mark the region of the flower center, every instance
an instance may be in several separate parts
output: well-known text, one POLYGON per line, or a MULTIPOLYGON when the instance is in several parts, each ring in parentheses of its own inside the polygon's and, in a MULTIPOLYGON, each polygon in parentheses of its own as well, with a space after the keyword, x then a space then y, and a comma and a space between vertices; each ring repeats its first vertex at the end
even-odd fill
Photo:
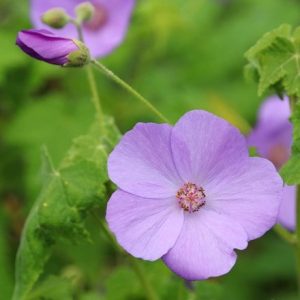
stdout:
POLYGON ((186 211, 190 213, 198 211, 204 204, 205 206, 205 198, 206 196, 202 187, 199 187, 195 184, 188 182, 183 185, 178 191, 176 195, 176 197, 180 206, 186 211))
POLYGON ((107 22, 108 18, 108 14, 106 8, 103 6, 99 4, 93 3, 93 5, 95 9, 93 18, 89 21, 84 24, 84 27, 89 30, 94 31, 96 31, 103 27, 107 22))
POLYGON ((269 161, 270 159, 278 170, 288 159, 289 157, 289 152, 288 148, 280 144, 278 144, 271 148, 268 154, 269 161))

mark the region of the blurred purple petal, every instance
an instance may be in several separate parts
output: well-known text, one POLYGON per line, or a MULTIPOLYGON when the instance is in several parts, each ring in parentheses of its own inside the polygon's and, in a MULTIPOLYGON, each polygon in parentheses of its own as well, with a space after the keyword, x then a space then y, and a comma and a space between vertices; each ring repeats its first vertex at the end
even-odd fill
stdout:
MULTIPOLYGON (((94 57, 102 57, 108 54, 121 43, 126 35, 132 12, 135 4, 135 0, 92 0, 91 3, 95 6, 96 10, 95 19, 90 23, 86 24, 83 28, 83 32, 85 43, 94 57)), ((87 2, 84 0, 31 0, 31 18, 33 23, 36 28, 50 28, 41 22, 41 15, 46 12, 46 11, 55 7, 60 7, 65 9, 70 16, 75 17, 74 12, 75 6, 83 2, 87 2)), ((69 24, 62 29, 54 30, 53 31, 62 36, 72 38, 78 38, 77 32, 73 24, 69 24)))
MULTIPOLYGON (((275 96, 273 96, 264 101, 260 109, 256 126, 250 134, 248 138, 248 145, 256 147, 258 154, 272 161, 276 168, 279 169, 288 159, 291 153, 292 137, 292 125, 289 119, 291 113, 290 111, 289 100, 287 96, 282 100, 275 96)), ((280 207, 278 218, 278 222, 287 228, 291 230, 295 229, 296 213, 295 186, 284 186, 283 200, 280 207)))

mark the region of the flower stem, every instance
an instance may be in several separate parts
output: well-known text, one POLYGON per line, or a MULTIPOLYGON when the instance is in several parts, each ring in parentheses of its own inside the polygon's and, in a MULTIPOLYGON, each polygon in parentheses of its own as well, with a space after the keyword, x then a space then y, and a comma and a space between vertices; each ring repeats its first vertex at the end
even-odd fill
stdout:
POLYGON ((155 293, 148 279, 145 275, 145 273, 141 266, 137 261, 137 260, 131 257, 130 258, 130 264, 133 270, 134 270, 142 285, 145 290, 147 296, 149 300, 158 300, 158 298, 155 293))
POLYGON ((101 63, 96 60, 92 60, 91 62, 98 68, 108 77, 114 81, 125 89, 134 96, 145 105, 149 109, 159 117, 162 121, 166 123, 170 123, 168 119, 160 112, 145 98, 128 84, 116 75, 110 70, 101 63))
POLYGON ((84 42, 83 34, 81 25, 77 20, 73 19, 71 19, 70 22, 75 25, 78 35, 79 40, 82 42, 84 42))
POLYGON ((294 246, 297 244, 297 238, 296 234, 292 233, 288 231, 280 225, 278 224, 274 226, 274 231, 284 240, 294 246))
POLYGON ((99 120, 100 124, 101 131, 102 133, 105 131, 104 120, 104 116, 102 108, 100 103, 100 99, 96 84, 96 83, 93 71, 90 65, 88 65, 87 67, 86 65, 87 74, 90 87, 92 94, 92 102, 96 111, 96 114, 99 120))
MULTIPOLYGON (((90 65, 87 65, 86 67, 89 84, 92 94, 92 102, 94 106, 96 113, 100 123, 100 128, 102 133, 105 132, 104 120, 104 116, 103 111, 101 105, 99 94, 97 88, 95 77, 92 69, 90 65)), ((77 30, 79 40, 84 43, 84 38, 81 25, 77 20, 73 19, 70 19, 71 23, 74 24, 77 30)))
MULTIPOLYGON (((158 300, 158 298, 149 281, 144 271, 136 259, 128 255, 127 255, 131 268, 136 274, 140 282, 144 289, 145 289, 148 300, 158 300)), ((117 243, 107 227, 106 223, 95 213, 93 213, 94 216, 101 228, 106 237, 110 242, 115 250, 122 256, 126 255, 126 254, 120 247, 117 243)))

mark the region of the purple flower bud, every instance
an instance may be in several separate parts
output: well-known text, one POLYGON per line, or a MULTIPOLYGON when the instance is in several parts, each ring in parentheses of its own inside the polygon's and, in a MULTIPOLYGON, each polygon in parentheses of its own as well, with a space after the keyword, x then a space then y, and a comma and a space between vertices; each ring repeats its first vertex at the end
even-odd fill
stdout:
POLYGON ((19 32, 17 37, 16 44, 26 53, 32 57, 46 62, 52 64, 64 66, 82 66, 86 64, 89 60, 89 52, 87 48, 80 42, 76 40, 68 38, 61 37, 55 35, 49 31, 45 30, 24 30, 19 32))

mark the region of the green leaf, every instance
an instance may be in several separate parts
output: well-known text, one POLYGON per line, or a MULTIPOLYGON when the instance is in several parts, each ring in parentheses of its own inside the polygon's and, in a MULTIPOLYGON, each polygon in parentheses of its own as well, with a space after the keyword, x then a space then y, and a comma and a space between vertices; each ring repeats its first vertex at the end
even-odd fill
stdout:
POLYGON ((216 282, 210 281, 199 281, 201 282, 197 282, 195 288, 196 299, 203 300, 220 300, 224 298, 223 295, 223 290, 221 286, 221 285, 216 282))
POLYGON ((291 118, 291 120, 293 124, 293 137, 292 154, 290 158, 287 163, 283 166, 280 172, 285 182, 289 185, 299 184, 300 182, 300 104, 299 102, 294 105, 293 112, 293 114, 291 118))
POLYGON ((111 118, 105 121, 105 133, 100 133, 99 125, 94 125, 88 134, 80 137, 74 140, 72 146, 63 160, 59 168, 55 169, 47 151, 43 150, 43 166, 44 186, 34 206, 31 211, 24 228, 16 262, 16 285, 14 293, 14 300, 20 300, 25 299, 42 272, 44 266, 51 254, 51 246, 61 239, 65 239, 69 241, 76 242, 83 238, 88 238, 88 233, 84 225, 84 220, 90 209, 100 204, 105 196, 105 184, 108 179, 106 168, 107 157, 112 148, 118 140, 119 134, 111 118))
POLYGON ((136 275, 129 267, 125 265, 126 266, 120 266, 116 269, 114 271, 109 277, 106 284, 106 300, 112 300, 139 299, 141 286, 136 275))
POLYGON ((31 292, 27 298, 29 300, 71 300, 73 299, 72 294, 72 288, 71 283, 68 279, 60 277, 52 276, 50 276, 36 288, 31 292))
POLYGON ((290 25, 285 24, 274 30, 264 35, 251 49, 246 52, 246 57, 250 63, 246 67, 246 74, 250 77, 252 72, 252 78, 255 70, 258 75, 258 94, 261 95, 265 93, 268 89, 272 88, 281 93, 280 89, 284 90, 286 94, 300 97, 300 29, 298 28, 293 31, 290 25))
POLYGON ((280 173, 286 184, 291 185, 299 184, 300 182, 300 154, 298 154, 291 156, 291 157, 288 161, 282 168, 280 172, 280 173))
POLYGON ((288 95, 293 107, 291 120, 293 124, 293 139, 292 154, 289 160, 281 170, 281 174, 285 182, 290 185, 300 183, 300 106, 297 102, 300 97, 300 26, 293 31, 291 25, 281 25, 280 27, 264 35, 246 54, 249 63, 246 67, 245 72, 249 78, 256 72, 258 83, 258 94, 261 95, 270 89, 275 90, 282 98, 282 95, 288 95))

